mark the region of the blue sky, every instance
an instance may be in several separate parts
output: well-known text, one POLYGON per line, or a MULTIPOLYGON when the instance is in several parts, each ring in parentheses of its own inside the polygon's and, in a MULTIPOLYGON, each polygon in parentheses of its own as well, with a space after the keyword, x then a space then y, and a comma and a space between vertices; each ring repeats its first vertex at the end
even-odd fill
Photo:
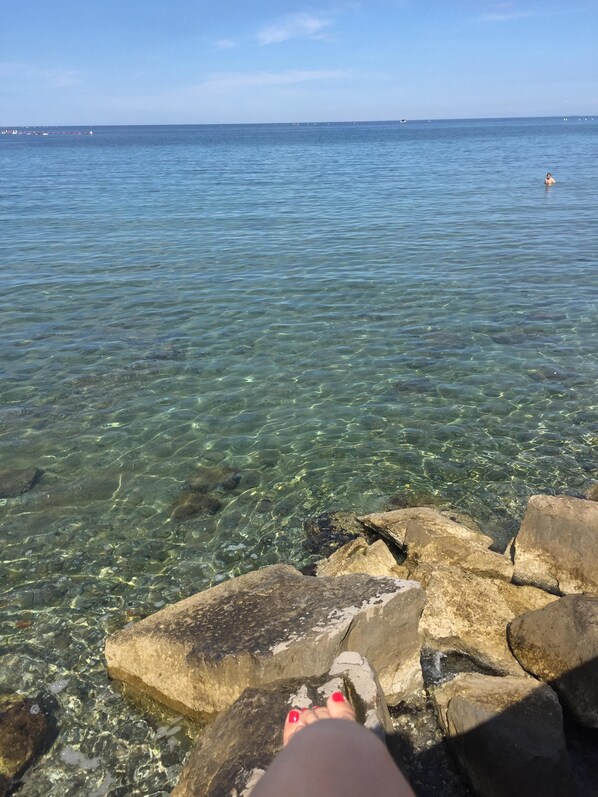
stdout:
POLYGON ((487 0, 384 0, 293 2, 289 0, 28 0, 0 0, 0 125, 200 123, 318 121, 598 114, 598 0, 514 0, 510 3, 487 0))

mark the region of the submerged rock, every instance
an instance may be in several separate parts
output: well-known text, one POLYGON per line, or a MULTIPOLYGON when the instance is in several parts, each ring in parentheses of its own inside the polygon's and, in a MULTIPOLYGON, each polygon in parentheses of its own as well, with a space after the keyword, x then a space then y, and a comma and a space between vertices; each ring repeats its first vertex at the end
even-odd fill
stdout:
POLYGON ((517 582, 531 584, 557 594, 565 594, 587 592, 598 592, 598 502, 564 496, 533 495, 529 500, 524 518, 513 545, 514 557, 514 578, 517 582))
POLYGON ((425 598, 419 583, 360 575, 320 578, 304 576, 290 566, 274 565, 236 578, 179 602, 107 638, 106 655, 109 674, 193 717, 209 716, 231 705, 246 687, 260 688, 282 678, 307 678, 325 673, 338 653, 354 649, 369 660, 378 673, 389 704, 395 704, 421 685, 419 620, 425 598))
POLYGON ((16 497, 32 489, 35 484, 40 480, 44 472, 41 468, 18 468, 16 469, 4 469, 0 470, 0 498, 9 498, 16 497))
POLYGON ((171 515, 171 520, 185 520, 199 514, 215 514, 222 509, 222 502, 217 498, 208 494, 191 491, 184 491, 175 502, 171 515))
POLYGON ((386 503, 385 511, 391 511, 399 509, 422 507, 431 507, 439 509, 444 502, 441 497, 431 493, 414 491, 415 490, 404 489, 406 490, 400 490, 389 497, 386 503))
POLYGON ((4 797, 11 792, 18 780, 32 763, 45 752, 55 737, 54 727, 39 701, 17 695, 0 695, 0 797, 4 797))
POLYGON ((542 795, 546 797, 567 797, 573 793, 571 766, 564 735, 562 711, 556 695, 548 686, 528 677, 509 676, 501 678, 477 674, 463 674, 433 690, 440 723, 456 756, 463 774, 479 797, 512 797, 516 795, 542 795))
POLYGON ((221 714, 201 735, 198 743, 187 760, 180 781, 170 797, 221 797, 225 795, 247 795, 269 765, 282 745, 281 729, 289 709, 322 705, 333 691, 343 691, 355 708, 358 720, 379 735, 392 732, 392 725, 383 694, 375 674, 367 661, 354 652, 346 652, 334 661, 329 673, 317 679, 279 681, 264 689, 246 689, 230 708, 221 714))
POLYGON ((197 469, 188 482, 188 488, 193 491, 203 493, 210 492, 216 490, 230 491, 236 488, 240 482, 241 476, 238 470, 227 467, 202 467, 197 469))
POLYGON ((364 536, 364 529, 352 512, 328 512, 307 520, 304 525, 305 536, 304 547, 312 553, 327 556, 350 541, 364 536))
POLYGON ((598 597, 571 595, 562 598, 539 610, 528 612, 514 619, 509 625, 508 638, 512 651, 524 669, 539 678, 550 683, 558 693, 562 701, 581 724, 591 728, 598 728, 598 597))
POLYGON ((118 475, 108 471, 100 471, 91 477, 86 477, 69 483, 54 485, 37 490, 25 499, 27 508, 32 511, 45 510, 56 507, 71 506, 79 508, 92 502, 111 499, 120 489, 120 479, 118 475))
POLYGON ((596 482, 587 490, 586 495, 586 499, 593 501, 598 502, 598 482, 596 482))

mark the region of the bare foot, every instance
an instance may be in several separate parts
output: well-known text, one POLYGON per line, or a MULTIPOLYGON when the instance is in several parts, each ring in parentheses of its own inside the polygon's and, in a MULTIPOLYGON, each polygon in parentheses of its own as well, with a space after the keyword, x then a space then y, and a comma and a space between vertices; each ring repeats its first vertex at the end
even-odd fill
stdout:
POLYGON ((301 729, 322 719, 343 719, 356 721, 354 709, 341 692, 336 691, 328 699, 325 707, 314 707, 310 709, 294 709, 289 712, 286 719, 283 732, 283 746, 286 746, 292 737, 301 729))

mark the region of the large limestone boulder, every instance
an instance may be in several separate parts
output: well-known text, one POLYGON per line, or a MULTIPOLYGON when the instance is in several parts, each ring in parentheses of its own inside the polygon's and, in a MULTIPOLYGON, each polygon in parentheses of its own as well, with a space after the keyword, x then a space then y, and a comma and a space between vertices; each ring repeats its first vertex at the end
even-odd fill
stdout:
POLYGON ((579 722, 591 728, 598 728, 598 597, 570 595, 560 599, 541 609, 525 613, 511 621, 508 631, 508 638, 512 651, 524 669, 539 678, 550 683, 579 722))
POLYGON ((589 592, 598 592, 598 503, 566 496, 535 495, 530 498, 522 524, 514 543, 514 579, 521 583, 531 584, 557 594, 589 592))
POLYGON ((457 676, 434 691, 439 720, 464 775, 479 797, 513 797, 517 795, 541 795, 545 797, 567 797, 572 794, 571 766, 565 740, 561 707, 555 694, 548 686, 528 677, 509 676, 502 678, 470 673, 457 676))
POLYGON ((168 607, 108 638, 105 650, 109 674, 193 717, 209 716, 231 705, 246 687, 260 688, 281 678, 307 678, 325 673, 339 653, 353 649, 368 659, 377 672, 389 704, 395 704, 421 685, 419 620, 425 599, 421 586, 413 582, 354 574, 332 578, 305 577, 292 567, 275 564, 224 583, 168 607))
POLYGON ((55 727, 37 700, 16 695, 2 695, 0 699, 0 797, 4 797, 12 791, 19 779, 27 769, 49 746, 55 737, 55 727))
POLYGON ((409 522, 416 521, 426 529, 437 532, 445 536, 453 537, 489 548, 493 542, 492 538, 452 520, 440 512, 430 507, 412 507, 381 513, 375 513, 357 518, 365 527, 378 535, 390 540, 401 548, 405 549, 405 535, 409 522))
POLYGON ((316 569, 316 576, 331 576, 346 575, 352 573, 361 573, 377 577, 405 578, 406 571, 398 565, 390 550, 381 539, 370 545, 364 538, 357 538, 336 551, 326 559, 318 563, 316 569))
POLYGON ((541 590, 510 584, 500 579, 481 577, 471 572, 434 563, 425 563, 410 572, 411 577, 422 583, 426 594, 426 602, 420 624, 426 647, 446 653, 460 653, 472 659, 481 667, 501 675, 523 675, 523 670, 510 651, 507 641, 507 625, 516 616, 528 610, 542 607, 556 598, 541 590))
POLYGON ((291 708, 304 708, 323 704, 333 691, 343 691, 353 704, 358 720, 382 738, 393 732, 392 723, 378 679, 368 662, 356 652, 345 652, 334 661, 329 673, 322 677, 305 682, 298 680, 277 682, 262 690, 248 689, 201 734, 199 741, 187 760, 179 782, 170 797, 221 797, 225 795, 248 795, 282 745, 282 728, 286 715, 291 708))
POLYGON ((478 575, 501 579, 507 582, 512 580, 513 566, 509 558, 501 554, 488 550, 487 545, 480 545, 476 539, 466 539, 447 532, 445 529, 422 523, 421 520, 411 520, 407 525, 404 537, 404 543, 407 550, 407 568, 422 562, 432 563, 437 562, 470 571, 478 575))

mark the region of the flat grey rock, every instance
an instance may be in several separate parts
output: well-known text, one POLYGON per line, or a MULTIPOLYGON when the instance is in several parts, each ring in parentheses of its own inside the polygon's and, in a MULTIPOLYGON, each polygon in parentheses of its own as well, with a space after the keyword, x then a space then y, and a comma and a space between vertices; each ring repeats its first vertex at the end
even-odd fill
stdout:
POLYGON ((230 706, 247 687, 261 688, 283 678, 307 678, 325 673, 342 651, 355 650, 370 661, 376 671, 389 704, 395 704, 421 686, 419 620, 425 600, 421 586, 415 582, 353 574, 347 576, 316 578, 304 576, 290 566, 274 565, 236 578, 179 602, 107 638, 106 659, 110 675, 192 717, 206 717, 230 706))

